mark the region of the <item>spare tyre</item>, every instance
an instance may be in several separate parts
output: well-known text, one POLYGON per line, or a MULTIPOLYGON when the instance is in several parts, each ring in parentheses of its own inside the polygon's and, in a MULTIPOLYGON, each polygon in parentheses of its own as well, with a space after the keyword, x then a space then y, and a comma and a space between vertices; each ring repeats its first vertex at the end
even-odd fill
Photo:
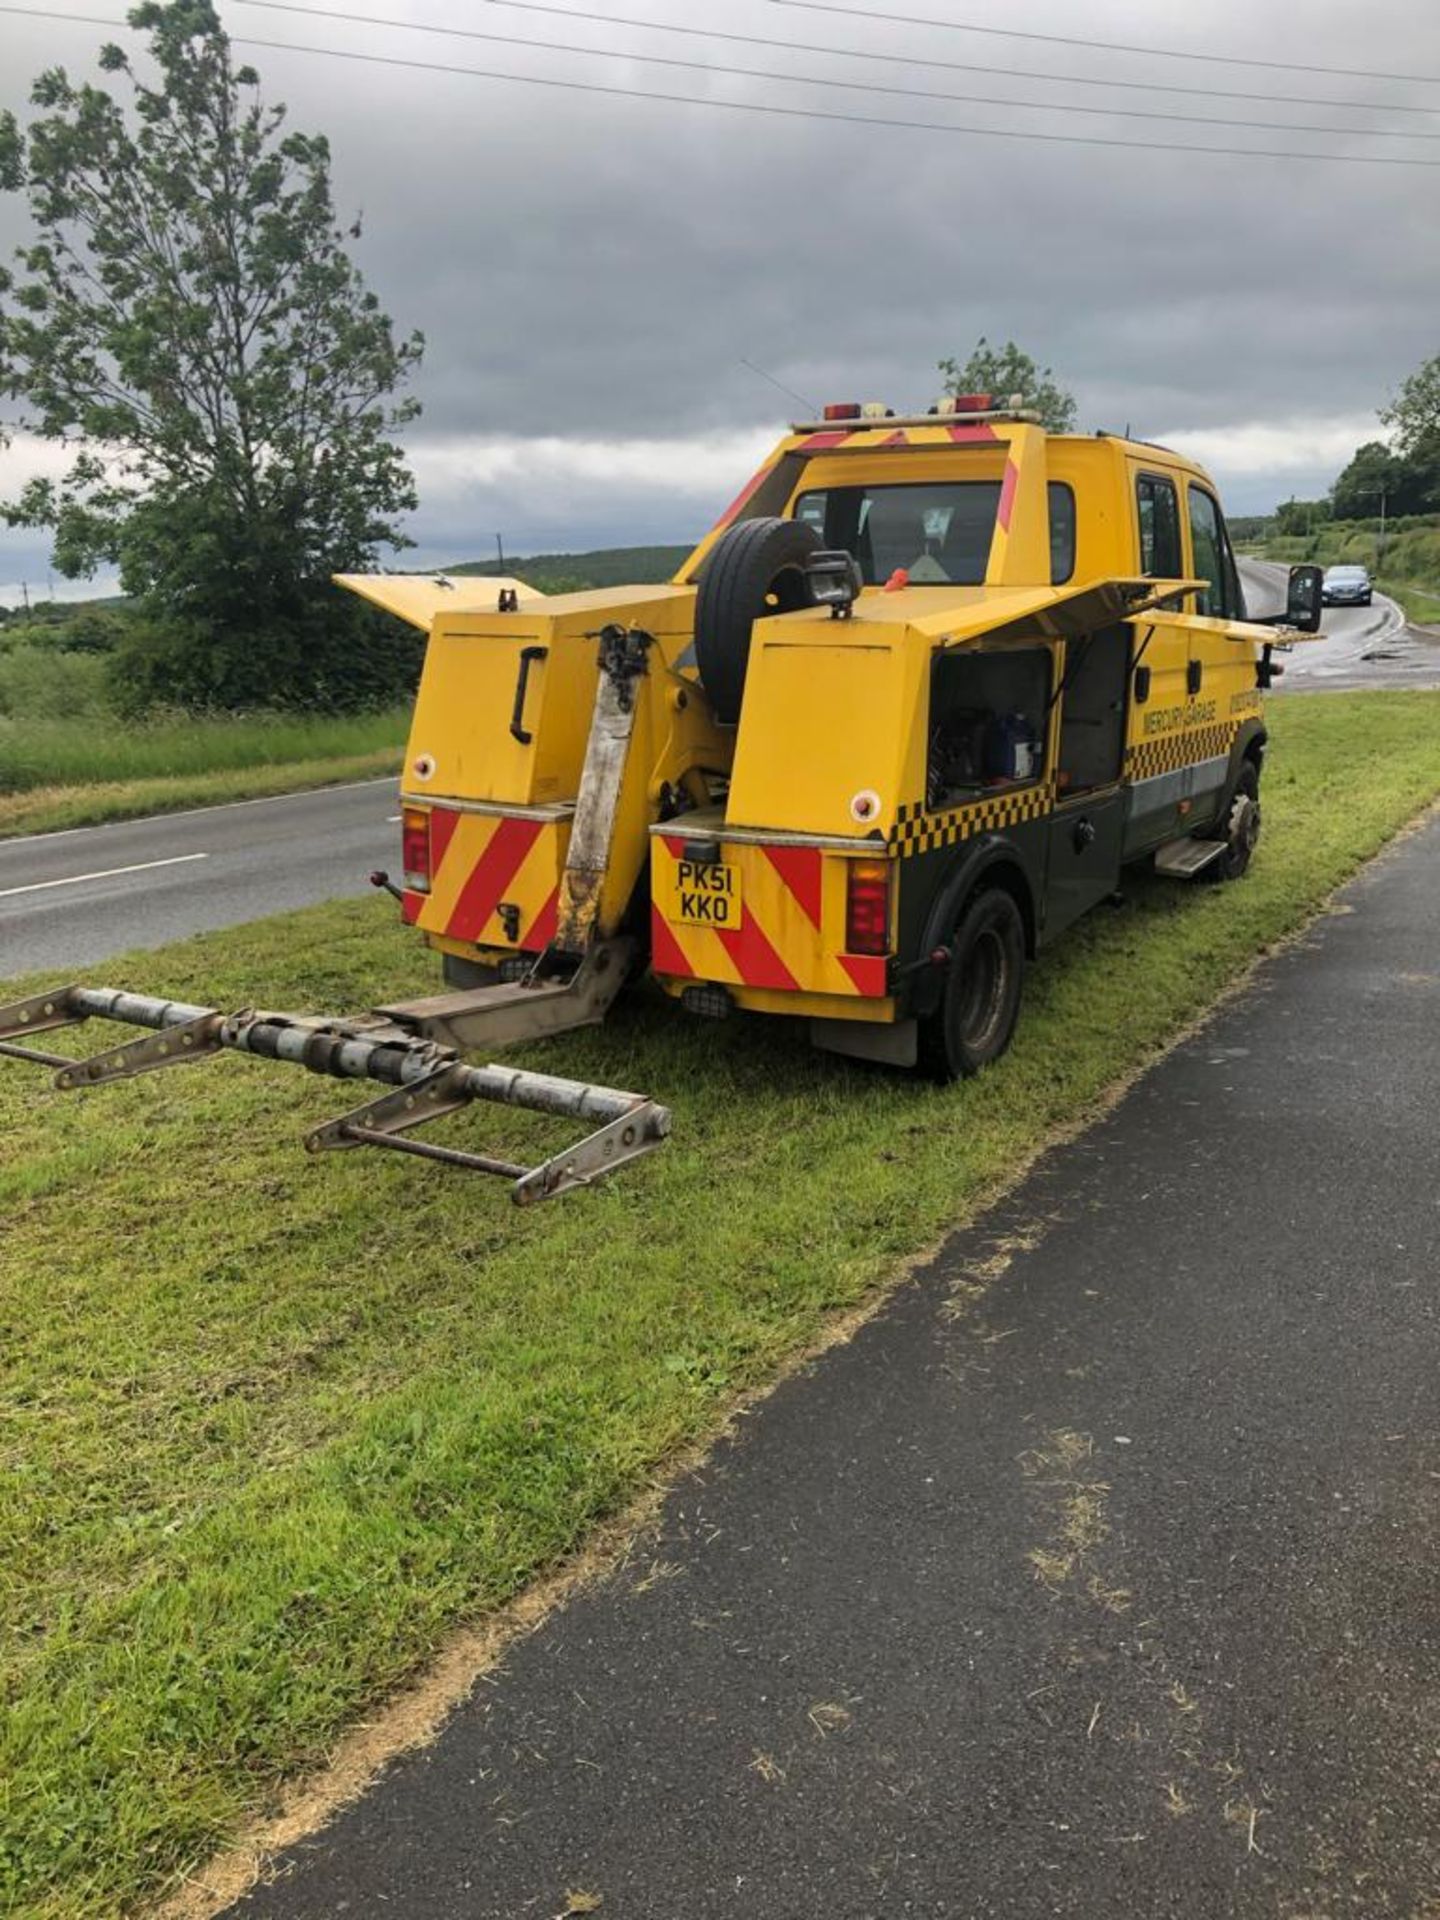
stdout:
POLYGON ((718 720, 731 725, 739 719, 754 620, 770 614, 787 612, 812 604, 805 573, 806 561, 823 545, 818 531, 806 522, 762 516, 729 528, 706 558, 700 578, 696 605, 694 641, 700 680, 718 720))

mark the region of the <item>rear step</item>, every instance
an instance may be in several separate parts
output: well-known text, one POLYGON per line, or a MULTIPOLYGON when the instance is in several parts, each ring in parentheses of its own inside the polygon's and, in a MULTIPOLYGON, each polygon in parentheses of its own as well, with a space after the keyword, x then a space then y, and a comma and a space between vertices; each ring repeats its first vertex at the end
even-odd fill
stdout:
POLYGON ((1200 839, 1193 836, 1186 836, 1167 843, 1156 852, 1154 859, 1155 871, 1167 877, 1193 879, 1206 870, 1227 851, 1227 841, 1223 839, 1200 839))
MULTIPOLYGON (((227 1015, 215 1009, 110 990, 73 986, 0 1007, 0 1054, 59 1069, 53 1084, 65 1092, 178 1065, 228 1049, 292 1063, 340 1079, 371 1079, 393 1089, 382 1097, 312 1131, 304 1142, 310 1151, 368 1146, 396 1150, 451 1166, 509 1178, 515 1203, 525 1205, 582 1187, 660 1145, 671 1130, 670 1112, 641 1095, 496 1065, 471 1066, 428 1030, 424 1001, 351 1020, 246 1011, 227 1015), (599 1125, 573 1147, 533 1167, 409 1138, 412 1129, 482 1099, 599 1125), (145 1036, 85 1059, 73 1060, 20 1042, 94 1017, 151 1029, 145 1036)), ((433 1023, 438 1032, 480 1031, 487 1001, 497 1008, 497 1028, 508 1032, 515 1019, 512 996, 528 990, 521 985, 441 997, 447 1012, 433 1023)), ((559 1030, 552 1008, 564 988, 547 983, 536 989, 547 1005, 539 1030, 559 1030)), ((567 1026, 602 1017, 583 988, 567 1026)), ((624 965, 612 952, 613 971, 623 979, 624 965)))

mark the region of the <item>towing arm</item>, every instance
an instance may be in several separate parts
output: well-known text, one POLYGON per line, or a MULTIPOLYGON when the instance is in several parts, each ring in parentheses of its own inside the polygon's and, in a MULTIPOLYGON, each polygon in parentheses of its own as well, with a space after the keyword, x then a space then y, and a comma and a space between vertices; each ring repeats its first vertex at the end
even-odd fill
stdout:
POLYGON ((670 1111, 640 1095, 497 1065, 466 1065, 453 1048, 421 1036, 380 1015, 349 1020, 246 1011, 226 1015, 217 1009, 116 991, 72 986, 0 1007, 0 1054, 57 1069, 54 1086, 68 1092, 183 1064, 227 1049, 293 1064, 338 1079, 371 1079, 391 1089, 379 1098, 311 1131, 304 1144, 311 1152, 367 1146, 401 1151, 447 1165, 511 1179, 515 1204, 524 1205, 578 1188, 660 1145, 670 1131, 670 1111), (598 1124, 575 1146, 532 1167, 410 1137, 414 1128, 480 1100, 598 1124), (85 1022, 94 1017, 149 1029, 145 1036, 86 1058, 74 1059, 29 1045, 32 1036, 85 1022))

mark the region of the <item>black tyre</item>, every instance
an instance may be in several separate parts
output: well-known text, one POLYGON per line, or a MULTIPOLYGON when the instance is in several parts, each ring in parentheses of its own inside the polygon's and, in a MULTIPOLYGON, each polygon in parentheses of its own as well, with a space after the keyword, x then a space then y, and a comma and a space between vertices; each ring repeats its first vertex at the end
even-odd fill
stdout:
POLYGON ((1367 608, 1373 605, 1373 595, 1370 593, 1366 593, 1363 598, 1361 604, 1367 608))
POLYGON ((973 895, 962 912, 951 943, 951 959, 941 1004, 934 1014, 920 1021, 918 1062, 923 1071, 942 1083, 973 1075, 1002 1054, 1010 1043, 1019 1013, 1025 960, 1025 931, 1021 912, 1013 896, 1002 888, 989 888, 973 895))
POLYGON ((718 720, 729 725, 739 719, 754 620, 770 613, 790 611, 811 604, 804 573, 806 559, 822 545, 818 532, 806 523, 768 517, 744 521, 724 534, 706 560, 698 588, 694 639, 700 679, 718 720))
POLYGON ((471 991, 496 984, 499 976, 497 967, 492 963, 471 960, 445 951, 442 955, 442 977, 446 986, 459 991, 471 991))
POLYGON ((1246 760, 1236 781, 1223 823, 1216 833, 1226 841, 1226 851, 1205 870, 1205 876, 1215 881, 1238 880, 1247 870, 1259 838, 1262 823, 1258 771, 1253 761, 1246 760))

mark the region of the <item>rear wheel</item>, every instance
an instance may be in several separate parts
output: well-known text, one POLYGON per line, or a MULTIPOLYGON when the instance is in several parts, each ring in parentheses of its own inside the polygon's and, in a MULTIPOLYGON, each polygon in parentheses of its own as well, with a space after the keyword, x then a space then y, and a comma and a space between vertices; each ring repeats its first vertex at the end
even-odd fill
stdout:
POLYGON ((1013 895, 1001 888, 990 888, 973 895, 960 916, 951 943, 951 958, 942 1001, 936 1012, 921 1021, 918 1036, 920 1065, 931 1077, 943 1082, 971 1076, 1004 1053, 1010 1042, 1019 1014, 1025 956, 1025 934, 1022 916, 1013 895))
POLYGON ((1259 775, 1253 761, 1247 760, 1238 776, 1224 822, 1223 835, 1226 842, 1225 852, 1205 870, 1207 877, 1222 881, 1239 879, 1247 870, 1260 835, 1262 820, 1259 793, 1259 775))
POLYGON ((790 611, 812 604, 804 571, 807 560, 822 545, 818 531, 804 522, 765 516, 738 524, 722 536, 704 563, 696 599, 694 640, 700 680, 718 720, 733 725, 739 718, 754 621, 768 614, 790 611))

